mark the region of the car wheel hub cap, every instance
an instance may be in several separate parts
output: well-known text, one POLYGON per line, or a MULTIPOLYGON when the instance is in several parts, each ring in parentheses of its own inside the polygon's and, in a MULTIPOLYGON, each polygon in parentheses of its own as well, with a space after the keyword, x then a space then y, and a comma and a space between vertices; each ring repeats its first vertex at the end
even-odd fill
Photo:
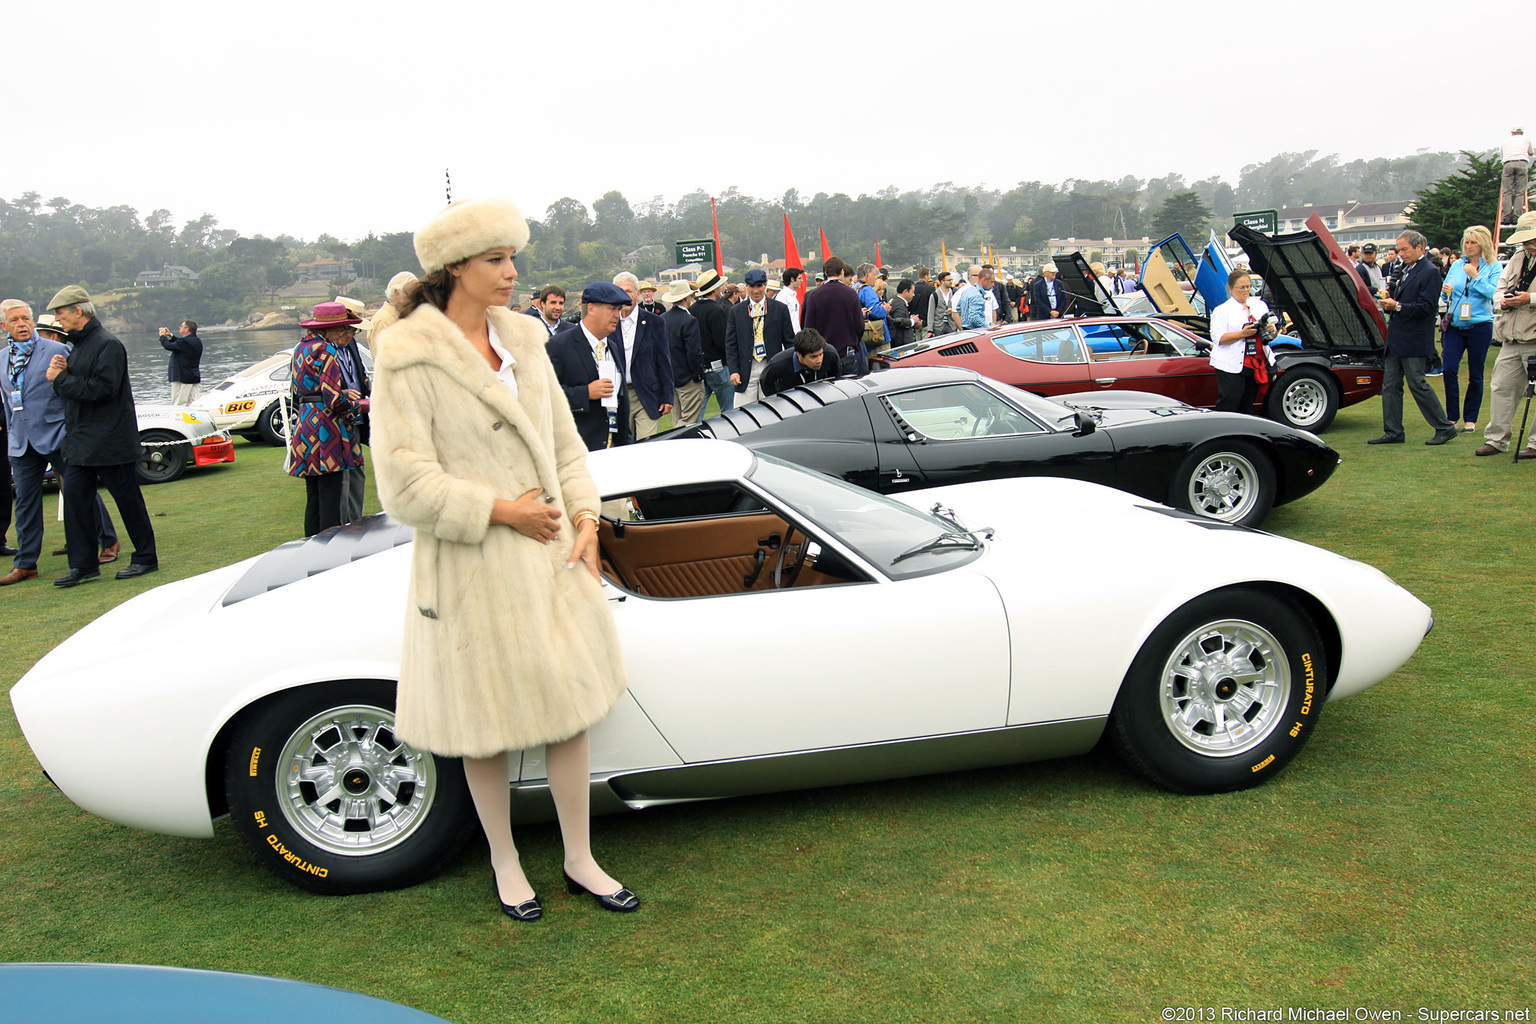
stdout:
POLYGON ((1185 637, 1169 656, 1161 675, 1159 702, 1165 723, 1181 745, 1202 754, 1224 756, 1241 754, 1262 742, 1280 722, 1291 687, 1290 668, 1283 649, 1273 635, 1257 624, 1240 620, 1224 620, 1202 626, 1185 637))
POLYGON ((326 710, 295 729, 283 747, 280 763, 286 766, 286 776, 277 782, 282 813, 289 824, 307 840, 330 852, 345 855, 375 855, 406 840, 427 818, 436 790, 436 764, 430 754, 415 751, 393 735, 393 714, 378 707, 356 706, 326 710))
POLYGON ((1189 507, 1200 515, 1225 521, 1236 521, 1245 517, 1257 501, 1257 471, 1249 459, 1234 453, 1226 453, 1211 457, 1201 464, 1191 476, 1188 487, 1189 507))
POLYGON ((1310 423, 1319 417, 1326 405, 1324 392, 1316 381, 1306 379, 1297 382, 1287 389, 1284 396, 1283 403, 1286 414, 1293 422, 1310 423))

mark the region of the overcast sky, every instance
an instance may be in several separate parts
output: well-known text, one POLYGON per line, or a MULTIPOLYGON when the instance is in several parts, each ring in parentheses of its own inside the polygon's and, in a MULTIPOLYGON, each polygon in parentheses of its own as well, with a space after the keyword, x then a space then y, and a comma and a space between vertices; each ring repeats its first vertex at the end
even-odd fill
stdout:
POLYGON ((178 224, 206 212, 245 234, 357 237, 418 227, 444 202, 444 168, 452 168, 455 198, 504 194, 534 217, 563 195, 588 203, 615 188, 633 203, 735 187, 757 197, 920 188, 944 181, 1006 190, 1021 180, 1220 175, 1235 185, 1242 167, 1285 151, 1317 150, 1341 159, 1495 147, 1516 122, 1536 130, 1530 89, 1497 87, 1518 77, 1495 61, 1498 5, 1463 18, 1442 3, 1291 0, 1283 5, 1096 1, 1086 4, 814 4, 359 2, 91 3, 10 5, 5 16, 8 110, 38 141, 27 159, 12 145, 0 174, 0 198, 33 191, 95 207, 169 208, 178 224))

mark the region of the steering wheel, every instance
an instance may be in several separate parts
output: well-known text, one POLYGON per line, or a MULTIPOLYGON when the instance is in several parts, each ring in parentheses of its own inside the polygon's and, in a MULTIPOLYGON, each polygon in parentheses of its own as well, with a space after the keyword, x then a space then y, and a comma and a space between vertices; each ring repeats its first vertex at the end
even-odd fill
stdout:
MULTIPOLYGON (((791 563, 788 558, 794 531, 793 527, 786 527, 775 565, 772 572, 773 589, 781 589, 792 586, 803 563, 803 557, 798 557, 791 563)), ((804 542, 801 542, 799 554, 803 554, 804 542)))
POLYGON ((1149 350, 1149 346, 1147 340, 1142 340, 1135 343, 1128 354, 1129 358, 1147 354, 1149 350))

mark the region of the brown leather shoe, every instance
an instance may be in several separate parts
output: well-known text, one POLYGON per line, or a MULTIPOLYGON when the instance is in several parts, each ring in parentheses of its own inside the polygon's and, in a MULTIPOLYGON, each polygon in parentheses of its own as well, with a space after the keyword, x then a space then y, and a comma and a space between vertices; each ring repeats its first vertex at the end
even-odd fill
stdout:
POLYGON ((1489 456, 1506 454, 1492 445, 1486 443, 1474 451, 1475 456, 1489 456))
POLYGON ((7 586, 15 584, 25 580, 36 578, 38 574, 37 570, 33 569, 29 569, 13 568, 7 575, 0 579, 0 586, 7 586))
POLYGON ((106 564, 117 560, 120 547, 120 541, 105 548, 101 549, 97 560, 101 564, 106 564))

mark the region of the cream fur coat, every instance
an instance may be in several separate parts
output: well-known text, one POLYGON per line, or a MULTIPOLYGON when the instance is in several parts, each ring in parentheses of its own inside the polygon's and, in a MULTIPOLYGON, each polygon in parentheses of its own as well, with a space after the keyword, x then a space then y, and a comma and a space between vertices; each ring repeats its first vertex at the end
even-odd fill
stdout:
POLYGON ((378 363, 372 405, 373 451, 380 502, 391 515, 415 529, 410 598, 405 622, 396 714, 396 733, 411 745, 449 756, 481 757, 568 738, 603 719, 627 685, 613 617, 600 587, 583 564, 567 569, 575 536, 571 518, 580 510, 598 511, 598 493, 585 465, 586 451, 545 350, 548 334, 534 319, 497 308, 487 311, 503 346, 515 357, 516 400, 456 326, 437 309, 424 305, 392 327, 378 363), (488 525, 494 499, 514 499, 539 486, 564 513, 558 538, 545 546, 508 527, 488 525))

